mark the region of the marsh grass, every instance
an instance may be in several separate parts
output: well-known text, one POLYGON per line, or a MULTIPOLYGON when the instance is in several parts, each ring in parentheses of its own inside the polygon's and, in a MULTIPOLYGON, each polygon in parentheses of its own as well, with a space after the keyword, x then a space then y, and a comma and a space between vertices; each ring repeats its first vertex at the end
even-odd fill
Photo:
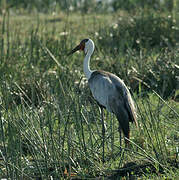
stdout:
MULTIPOLYGON (((175 81, 176 72, 174 64, 178 63, 178 52, 170 59, 172 52, 168 51, 152 51, 152 55, 147 54, 145 48, 138 53, 130 45, 125 52, 119 49, 115 53, 101 43, 109 33, 115 33, 110 30, 112 15, 105 15, 101 16, 94 14, 82 17, 78 14, 61 14, 57 17, 41 15, 37 18, 31 17, 11 17, 8 12, 2 16, 1 31, 1 78, 0 92, 1 98, 0 133, 0 177, 14 179, 55 178, 53 179, 76 177, 84 178, 108 176, 113 170, 121 167, 128 162, 135 162, 141 164, 145 161, 151 161, 158 173, 164 172, 169 176, 176 177, 169 161, 178 162, 178 125, 179 113, 178 104, 170 98, 171 89, 164 101, 163 96, 164 90, 169 88, 166 83, 157 83, 162 81, 162 71, 166 72, 167 77, 171 77, 167 82, 175 81), (139 130, 131 124, 131 147, 127 149, 122 146, 122 154, 120 151, 118 129, 118 122, 112 114, 105 112, 105 164, 102 163, 102 128, 98 106, 91 95, 82 71, 82 55, 78 53, 74 56, 66 57, 67 52, 83 38, 90 36, 94 40, 97 47, 91 63, 92 67, 99 68, 113 72, 123 78, 127 85, 131 86, 138 111, 139 130), (151 69, 158 77, 148 77, 151 69), (155 85, 159 86, 159 92, 155 92, 155 85), (58 18, 62 21, 51 21, 58 18), (155 82, 153 87, 151 81, 155 82), (166 64, 162 64, 163 60, 166 64)), ((143 177, 149 177, 150 172, 143 172, 143 177)), ((114 45, 112 40, 109 45, 114 45)))

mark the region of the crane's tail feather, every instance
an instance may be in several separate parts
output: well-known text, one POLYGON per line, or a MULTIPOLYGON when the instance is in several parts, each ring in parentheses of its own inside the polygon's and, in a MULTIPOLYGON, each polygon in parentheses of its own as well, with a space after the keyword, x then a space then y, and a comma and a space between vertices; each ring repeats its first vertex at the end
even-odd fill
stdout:
POLYGON ((137 115, 136 106, 135 108, 134 102, 129 92, 128 94, 126 104, 128 112, 129 112, 129 117, 130 121, 135 123, 135 124, 138 129, 137 115))
POLYGON ((125 139, 125 143, 126 145, 129 144, 130 134, 129 122, 129 118, 127 112, 122 108, 120 108, 120 109, 117 114, 117 116, 116 114, 119 124, 119 128, 123 130, 122 131, 125 137, 126 137, 125 139))

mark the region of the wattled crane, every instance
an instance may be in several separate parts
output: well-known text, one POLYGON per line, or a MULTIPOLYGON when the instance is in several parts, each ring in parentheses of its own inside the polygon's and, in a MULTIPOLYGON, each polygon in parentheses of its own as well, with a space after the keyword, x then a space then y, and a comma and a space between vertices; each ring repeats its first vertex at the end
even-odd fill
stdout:
POLYGON ((92 55, 94 51, 94 46, 95 48, 93 41, 90 39, 85 39, 81 41, 79 45, 74 48, 68 55, 72 54, 77 51, 80 50, 84 51, 85 55, 83 66, 84 73, 87 79, 88 79, 88 83, 91 91, 94 98, 97 102, 100 107, 101 111, 102 126, 103 144, 103 162, 104 160, 104 140, 105 132, 104 123, 103 112, 103 108, 105 108, 110 112, 115 114, 117 118, 119 123, 120 145, 121 147, 121 128, 125 137, 125 144, 128 145, 130 136, 129 122, 133 122, 137 125, 136 112, 133 100, 132 99, 131 95, 128 89, 124 83, 120 78, 113 74, 105 71, 99 70, 91 70, 89 65, 91 56, 92 55))

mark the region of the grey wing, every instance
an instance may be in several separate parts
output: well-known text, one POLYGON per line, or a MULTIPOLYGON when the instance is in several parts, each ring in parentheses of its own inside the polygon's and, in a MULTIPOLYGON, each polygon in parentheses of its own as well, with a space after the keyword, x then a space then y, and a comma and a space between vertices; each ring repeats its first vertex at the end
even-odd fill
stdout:
POLYGON ((134 103, 134 102, 132 98, 130 93, 128 92, 126 97, 127 99, 126 103, 126 107, 128 111, 130 116, 128 117, 130 117, 130 121, 135 123, 138 128, 137 117, 136 109, 134 103))
POLYGON ((136 126, 138 126, 137 122, 136 109, 134 103, 134 102, 128 89, 122 80, 118 77, 112 74, 110 77, 112 82, 116 85, 117 90, 120 95, 122 96, 121 99, 122 100, 127 111, 129 115, 129 119, 131 122, 135 122, 136 126))
POLYGON ((135 122, 137 126, 136 113, 136 112, 133 100, 128 89, 124 83, 120 78, 113 74, 107 72, 101 71, 97 71, 93 72, 88 82, 93 96, 98 102, 101 105, 105 107, 110 112, 114 112, 112 113, 118 114, 120 110, 123 110, 125 117, 129 116, 129 121, 134 122, 135 122))

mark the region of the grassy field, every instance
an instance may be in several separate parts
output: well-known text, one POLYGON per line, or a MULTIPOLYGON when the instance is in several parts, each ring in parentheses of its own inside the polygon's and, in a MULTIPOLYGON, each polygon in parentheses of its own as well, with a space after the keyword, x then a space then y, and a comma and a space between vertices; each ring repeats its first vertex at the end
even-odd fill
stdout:
POLYGON ((122 10, 120 13, 110 14, 99 14, 61 13, 52 15, 34 14, 17 16, 7 12, 0 17, 0 151, 0 178, 19 179, 58 179, 73 178, 79 179, 104 178, 119 179, 123 176, 125 180, 131 178, 142 179, 177 179, 179 175, 178 163, 179 145, 179 106, 178 102, 179 90, 179 32, 178 20, 169 14, 163 14, 146 12, 130 14, 122 10), (118 122, 113 115, 105 111, 105 126, 106 130, 105 143, 105 163, 102 162, 102 128, 98 106, 91 96, 82 68, 83 58, 83 53, 77 53, 72 56, 67 56, 68 52, 84 38, 91 38, 95 42, 96 48, 91 61, 91 69, 102 69, 114 73, 124 80, 131 92, 137 106, 139 129, 131 124, 131 148, 124 148, 124 142, 120 153, 118 129, 118 122))

